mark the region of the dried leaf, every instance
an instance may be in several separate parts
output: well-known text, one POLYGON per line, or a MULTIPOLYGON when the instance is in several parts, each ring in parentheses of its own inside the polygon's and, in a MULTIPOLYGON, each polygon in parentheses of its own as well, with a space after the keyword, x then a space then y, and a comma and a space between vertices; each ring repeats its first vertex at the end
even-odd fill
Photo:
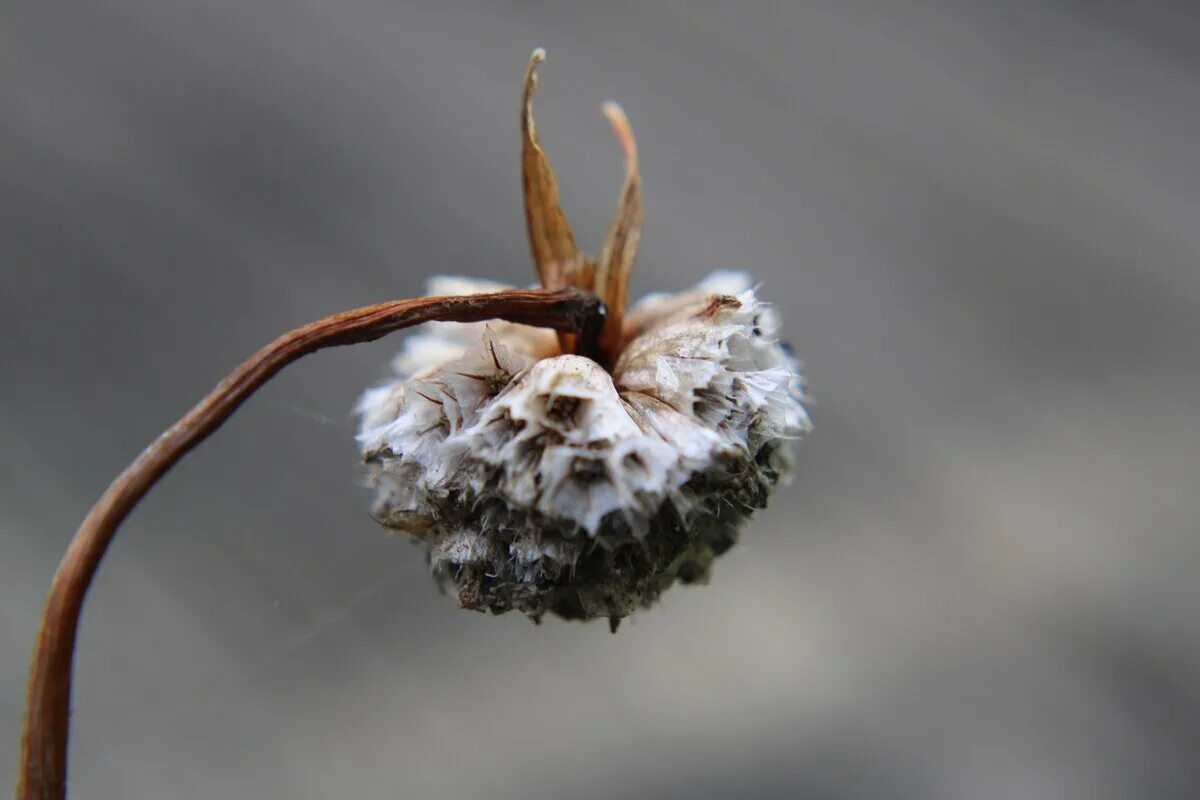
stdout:
POLYGON ((539 48, 532 53, 526 72, 524 82, 521 123, 522 133, 522 175, 527 229, 533 260, 541 282, 545 288, 561 288, 567 285, 567 274, 579 258, 572 232, 560 205, 555 177, 549 162, 538 142, 533 116, 532 102, 537 83, 536 68, 545 58, 545 51, 539 48))
POLYGON ((632 269, 641 235, 644 216, 636 144, 628 119, 619 105, 614 102, 607 102, 602 109, 615 133, 626 158, 626 174, 614 217, 606 234, 598 261, 595 279, 595 291, 607 305, 608 315, 600 340, 601 353, 611 362, 620 351, 622 344, 622 329, 629 277, 632 269))

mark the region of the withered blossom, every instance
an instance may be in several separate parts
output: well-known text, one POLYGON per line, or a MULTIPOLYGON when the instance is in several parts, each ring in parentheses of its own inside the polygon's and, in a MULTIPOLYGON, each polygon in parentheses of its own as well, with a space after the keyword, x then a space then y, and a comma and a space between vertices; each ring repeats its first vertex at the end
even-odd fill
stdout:
MULTIPOLYGON (((376 494, 373 514, 386 527, 412 534, 425 544, 434 573, 463 607, 501 613, 517 609, 538 621, 547 612, 569 619, 609 618, 612 623, 650 604, 676 580, 687 584, 707 579, 713 559, 730 548, 751 511, 762 507, 790 467, 788 442, 809 430, 800 367, 777 337, 778 316, 759 299, 747 274, 719 271, 685 292, 649 295, 626 310, 626 291, 642 228, 642 208, 636 146, 625 114, 612 102, 603 107, 625 155, 626 173, 616 212, 595 261, 579 252, 559 203, 554 175, 539 144, 531 110, 537 66, 545 56, 535 50, 526 72, 521 116, 524 199, 529 242, 540 283, 547 288, 574 286, 600 296, 608 310, 596 352, 582 354, 575 336, 511 323, 434 323, 406 340, 393 366, 400 378, 363 394, 359 440, 376 494)), ((439 276, 429 286, 430 294, 469 294, 505 289, 500 283, 439 276)))

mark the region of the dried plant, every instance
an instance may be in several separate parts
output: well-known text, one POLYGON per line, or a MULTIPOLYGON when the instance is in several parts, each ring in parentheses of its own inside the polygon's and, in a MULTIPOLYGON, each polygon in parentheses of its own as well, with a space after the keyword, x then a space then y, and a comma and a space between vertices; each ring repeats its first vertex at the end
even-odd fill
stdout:
POLYGON ((675 580, 690 582, 706 577, 712 559, 730 546, 749 511, 762 505, 787 468, 786 441, 809 429, 798 365, 776 338, 777 320, 740 273, 718 273, 682 294, 647 296, 626 313, 626 288, 641 232, 642 210, 636 148, 626 117, 614 103, 604 107, 626 157, 626 178, 612 223, 595 262, 580 254, 559 204, 554 176, 537 140, 531 104, 541 50, 529 61, 522 107, 522 166, 528 234, 541 289, 523 290, 463 279, 436 279, 429 297, 389 302, 327 317, 285 334, 245 361, 123 471, 90 510, 56 571, 44 610, 30 669, 16 791, 17 800, 65 798, 72 667, 77 629, 86 592, 120 524, 158 480, 286 365, 322 348, 370 341, 414 324, 430 323, 428 330, 409 339, 395 365, 403 377, 363 395, 359 438, 376 490, 376 514, 384 525, 412 533, 426 543, 434 571, 467 608, 616 620, 652 601, 675 580))
MULTIPOLYGON (((555 177, 538 141, 531 109, 537 69, 545 54, 535 51, 526 74, 522 113, 522 160, 528 235, 538 276, 545 288, 572 287, 597 294, 608 310, 594 359, 582 356, 576 337, 521 325, 436 323, 408 339, 394 366, 401 377, 362 396, 359 440, 376 490, 374 513, 383 525, 418 536, 426 545, 433 571, 464 607, 500 613, 516 609, 538 620, 547 612, 571 619, 609 618, 612 623, 653 602, 672 582, 705 580, 714 558, 732 545, 748 513, 762 505, 789 465, 786 441, 808 430, 799 365, 777 339, 778 318, 757 297, 746 274, 719 272, 684 293, 647 296, 626 313, 627 286, 641 233, 643 211, 635 141, 625 114, 612 102, 603 107, 626 158, 626 177, 610 227, 595 262, 579 252, 558 200, 555 177)), ((433 294, 467 294, 504 288, 481 280, 438 278, 430 282, 433 294)))

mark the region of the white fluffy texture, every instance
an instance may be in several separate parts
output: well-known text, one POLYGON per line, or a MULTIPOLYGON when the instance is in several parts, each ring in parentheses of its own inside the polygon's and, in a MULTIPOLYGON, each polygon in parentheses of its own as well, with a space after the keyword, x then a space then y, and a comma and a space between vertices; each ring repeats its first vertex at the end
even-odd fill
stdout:
MULTIPOLYGON (((376 482, 391 525, 399 521, 418 533, 437 522, 437 506, 450 492, 501 498, 511 509, 571 524, 595 536, 607 514, 618 512, 638 536, 664 503, 672 502, 686 515, 690 501, 683 489, 688 481, 740 456, 753 456, 766 441, 799 436, 809 428, 798 366, 776 340, 777 316, 757 299, 747 275, 721 271, 686 293, 650 295, 629 310, 626 329, 632 336, 611 375, 593 360, 560 354, 552 331, 505 323, 435 323, 407 339, 394 365, 402 378, 363 394, 359 443, 365 455, 384 464, 376 482)), ((429 287, 434 294, 485 292, 504 288, 490 282, 441 278, 429 287)), ((458 545, 468 549, 484 544, 467 535, 458 545)), ((446 555, 458 563, 474 560, 465 552, 446 555)), ((520 541, 511 543, 510 555, 521 562, 520 541)))

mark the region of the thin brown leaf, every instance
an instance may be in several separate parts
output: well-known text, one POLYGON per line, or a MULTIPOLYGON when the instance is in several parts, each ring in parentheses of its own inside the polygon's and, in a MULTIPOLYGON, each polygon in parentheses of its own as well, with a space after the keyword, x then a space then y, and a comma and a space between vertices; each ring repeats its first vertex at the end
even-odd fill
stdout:
POLYGON ((560 205, 555 177, 549 162, 539 145, 533 117, 532 102, 537 83, 536 68, 545 58, 545 51, 539 48, 532 53, 525 75, 521 118, 522 140, 522 175, 527 231, 534 263, 543 287, 554 289, 567 286, 566 273, 579 258, 572 232, 560 205))
POLYGON ((644 218, 636 144, 629 121, 621 107, 613 101, 603 106, 603 112, 611 125, 625 156, 626 164, 625 180, 618 201, 616 211, 605 237, 598 261, 594 285, 594 290, 607 306, 608 314, 601 337, 600 345, 603 356, 611 363, 619 354, 622 343, 622 325, 627 296, 628 281, 635 260, 644 218))

